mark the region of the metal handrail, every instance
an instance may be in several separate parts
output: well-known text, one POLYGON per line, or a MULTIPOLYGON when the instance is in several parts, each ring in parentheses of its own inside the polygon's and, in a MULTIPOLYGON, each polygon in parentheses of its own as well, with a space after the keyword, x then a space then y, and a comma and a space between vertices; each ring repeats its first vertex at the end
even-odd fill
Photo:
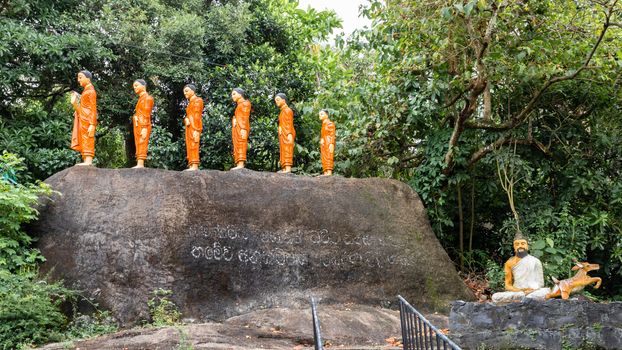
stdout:
POLYGON ((461 350, 461 348, 453 342, 439 330, 434 326, 419 312, 402 297, 398 295, 400 306, 400 319, 402 335, 403 350, 434 349, 446 349, 461 350))
POLYGON ((319 321, 319 319, 317 315, 317 308, 315 300, 312 296, 311 298, 312 312, 313 325, 314 337, 315 346, 315 350, 323 350, 323 343, 321 335, 321 331, 319 321))

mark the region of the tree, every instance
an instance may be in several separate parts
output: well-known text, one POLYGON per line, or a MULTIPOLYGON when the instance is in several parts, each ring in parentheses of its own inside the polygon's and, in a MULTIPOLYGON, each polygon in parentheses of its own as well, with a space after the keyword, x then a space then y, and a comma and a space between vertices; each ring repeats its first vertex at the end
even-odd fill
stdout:
MULTIPOLYGON (((391 176, 410 182, 426 203, 435 232, 455 258, 474 256, 464 249, 465 227, 469 227, 470 246, 499 261, 507 254, 517 225, 510 206, 521 215, 521 227, 535 243, 533 252, 544 257, 547 273, 568 273, 562 257, 593 258, 604 264, 607 275, 614 277, 620 269, 622 218, 617 180, 621 141, 618 133, 622 125, 620 114, 621 33, 619 27, 622 4, 616 0, 600 1, 517 2, 513 1, 443 1, 419 2, 394 0, 386 2, 373 1, 362 11, 374 20, 374 27, 350 41, 347 47, 335 50, 335 55, 349 63, 338 65, 338 75, 325 90, 338 100, 332 103, 340 117, 349 145, 347 161, 337 165, 358 176, 391 176), (523 180, 513 184, 512 204, 508 202, 497 175, 497 160, 518 166, 523 180), (464 204, 471 215, 463 215, 464 204), (346 86, 348 93, 339 93, 346 86)), ((479 261, 480 269, 487 263, 479 261)))

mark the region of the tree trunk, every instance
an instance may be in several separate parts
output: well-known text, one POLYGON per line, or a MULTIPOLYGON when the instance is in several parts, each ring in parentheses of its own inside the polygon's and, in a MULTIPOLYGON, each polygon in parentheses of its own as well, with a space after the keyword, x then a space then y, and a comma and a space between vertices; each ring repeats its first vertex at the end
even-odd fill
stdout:
POLYGON ((471 193, 470 214, 470 222, 469 243, 469 252, 472 252, 472 248, 474 232, 475 212, 474 203, 475 205, 475 192, 474 188, 475 184, 475 180, 473 178, 472 180, 471 193))
POLYGON ((459 238, 460 260, 460 270, 464 272, 464 218, 462 204, 462 197, 461 186, 459 182, 457 185, 458 213, 459 215, 459 238))
POLYGON ((490 83, 487 83, 483 94, 484 106, 483 117, 484 121, 490 121, 491 117, 492 110, 491 107, 491 100, 490 83))

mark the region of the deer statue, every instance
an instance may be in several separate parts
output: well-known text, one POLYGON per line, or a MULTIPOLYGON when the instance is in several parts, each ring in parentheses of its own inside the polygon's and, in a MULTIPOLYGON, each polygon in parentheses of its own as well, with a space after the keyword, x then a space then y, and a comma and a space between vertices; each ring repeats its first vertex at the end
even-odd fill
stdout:
POLYGON ((583 290, 585 286, 595 283, 597 284, 593 288, 599 288, 602 282, 601 278, 597 277, 590 277, 588 274, 589 271, 597 270, 600 268, 599 264, 594 264, 586 262, 578 262, 574 258, 575 265, 571 269, 578 272, 573 277, 566 279, 560 281, 553 277, 551 278, 555 284, 555 286, 552 291, 545 296, 545 299, 560 297, 565 300, 572 294, 583 290))

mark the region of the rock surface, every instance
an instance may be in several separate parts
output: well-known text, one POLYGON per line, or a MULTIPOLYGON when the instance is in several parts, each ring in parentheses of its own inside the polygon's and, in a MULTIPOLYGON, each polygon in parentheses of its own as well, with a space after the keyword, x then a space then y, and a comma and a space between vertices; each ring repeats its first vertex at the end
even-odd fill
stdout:
POLYGON ((549 349, 553 350, 570 349, 622 349, 622 302, 596 303, 584 301, 554 299, 542 302, 528 299, 527 301, 502 305, 488 303, 455 302, 452 306, 449 323, 450 331, 450 338, 464 349, 549 349))
POLYGON ((172 299, 185 316, 203 321, 224 319, 258 309, 282 307, 306 307, 312 294, 323 303, 355 303, 388 307, 396 305, 396 295, 401 294, 415 306, 424 310, 448 308, 449 302, 456 299, 469 300, 472 296, 457 274, 453 265, 431 230, 425 210, 418 196, 406 185, 394 180, 329 177, 316 178, 241 170, 228 172, 214 171, 179 172, 153 169, 100 169, 93 167, 72 167, 45 180, 61 195, 41 203, 40 219, 31 229, 40 236, 38 246, 47 260, 41 269, 98 301, 101 307, 109 309, 124 326, 149 318, 147 302, 158 288, 172 291, 172 299))
MULTIPOLYGON (((136 328, 87 340, 50 344, 39 350, 58 350, 75 349, 88 350, 97 349, 102 350, 193 349, 308 349, 313 347, 313 332, 310 308, 302 309, 276 309, 262 310, 231 318, 221 323, 211 323, 155 328, 136 328)), ((399 312, 392 310, 360 305, 339 305, 325 306, 319 305, 318 310, 322 337, 325 344, 337 349, 397 349, 389 346, 384 339, 392 337, 400 338, 399 312)))

